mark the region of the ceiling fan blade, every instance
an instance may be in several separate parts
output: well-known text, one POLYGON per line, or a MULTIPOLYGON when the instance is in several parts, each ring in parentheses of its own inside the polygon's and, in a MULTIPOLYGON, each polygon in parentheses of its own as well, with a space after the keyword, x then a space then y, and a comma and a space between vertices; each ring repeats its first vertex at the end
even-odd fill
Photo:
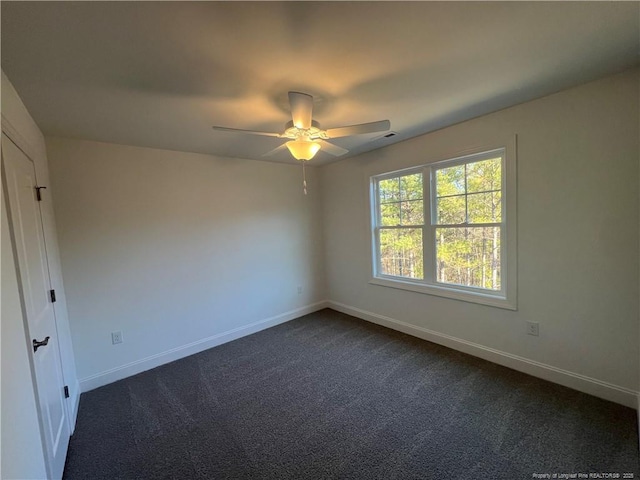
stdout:
POLYGON ((313 96, 298 92, 288 92, 288 94, 293 122, 294 126, 304 129, 309 129, 312 125, 313 96))
POLYGON ((212 126, 213 130, 226 132, 237 133, 242 133, 249 134, 266 136, 275 137, 279 137, 282 135, 278 133, 267 132, 248 130, 231 128, 219 126, 212 126))
POLYGON ((340 156, 348 153, 348 150, 326 141, 319 139, 314 141, 321 145, 321 150, 332 155, 336 156, 340 156))
POLYGON ((262 155, 262 157, 266 157, 271 156, 281 151, 286 149, 286 143, 284 143, 274 149, 262 155))
POLYGON ((347 136, 371 133, 386 131, 390 129, 390 121, 388 120, 379 121, 355 125, 340 127, 329 129, 326 131, 328 138, 335 138, 347 136))

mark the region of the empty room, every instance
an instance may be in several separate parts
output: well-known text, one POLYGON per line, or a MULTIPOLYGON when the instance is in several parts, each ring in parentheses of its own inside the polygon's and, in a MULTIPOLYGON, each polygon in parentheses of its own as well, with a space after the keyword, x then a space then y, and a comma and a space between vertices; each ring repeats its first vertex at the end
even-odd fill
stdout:
POLYGON ((638 414, 640 386, 640 2, 242 2, 1 2, 2 217, 0 478, 7 479, 432 479, 639 478, 638 414))

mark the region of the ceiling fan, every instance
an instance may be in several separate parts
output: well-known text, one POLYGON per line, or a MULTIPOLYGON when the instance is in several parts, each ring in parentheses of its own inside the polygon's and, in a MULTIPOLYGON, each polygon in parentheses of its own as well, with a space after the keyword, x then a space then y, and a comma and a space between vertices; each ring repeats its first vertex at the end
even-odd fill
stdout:
POLYGON ((213 126, 213 130, 285 138, 290 140, 262 156, 270 156, 287 148, 295 159, 305 161, 311 160, 321 148, 331 155, 338 156, 344 155, 348 150, 327 141, 327 139, 386 131, 390 129, 390 120, 383 120, 374 122, 334 128, 323 130, 318 123, 312 119, 313 97, 308 94, 290 91, 288 95, 292 117, 292 121, 286 122, 284 133, 275 133, 231 128, 219 126, 213 126))

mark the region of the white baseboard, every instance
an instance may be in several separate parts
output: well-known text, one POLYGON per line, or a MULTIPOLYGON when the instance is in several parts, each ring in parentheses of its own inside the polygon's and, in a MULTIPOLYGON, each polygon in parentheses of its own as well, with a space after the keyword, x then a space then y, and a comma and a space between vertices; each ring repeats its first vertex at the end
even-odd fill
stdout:
POLYGON ((80 384, 81 392, 86 392, 91 390, 165 364, 257 332, 322 309, 327 307, 327 301, 322 301, 296 309, 212 336, 141 359, 100 373, 81 379, 80 384))
POLYGON ((619 386, 522 357, 487 347, 471 342, 371 312, 330 300, 326 303, 328 307, 364 320, 457 350, 530 375, 636 409, 640 409, 640 399, 638 392, 619 386))

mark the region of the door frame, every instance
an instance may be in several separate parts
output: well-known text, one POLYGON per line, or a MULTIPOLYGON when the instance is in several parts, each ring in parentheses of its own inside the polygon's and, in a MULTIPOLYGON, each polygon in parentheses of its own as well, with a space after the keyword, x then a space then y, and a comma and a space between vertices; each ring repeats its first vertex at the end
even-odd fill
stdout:
MULTIPOLYGON (((7 77, 2 71, 2 102, 3 106, 0 116, 1 131, 27 156, 34 166, 35 170, 36 181, 40 183, 43 179, 39 173, 43 173, 45 181, 49 182, 44 140, 42 134, 24 106, 7 77), (44 158, 45 165, 44 170, 40 171, 38 159, 44 158)), ((78 412, 81 391, 76 372, 75 359, 68 365, 69 359, 61 350, 62 371, 65 384, 69 386, 70 396, 65 403, 71 435, 74 431, 78 412)), ((54 314, 56 318, 56 330, 64 335, 66 348, 73 357, 69 326, 65 323, 66 327, 62 333, 59 328, 59 312, 63 317, 63 321, 68 315, 66 308, 66 297, 63 284, 59 282, 51 288, 55 288, 58 295, 58 301, 54 305, 54 314), (62 301, 64 305, 64 311, 58 312, 62 301)), ((50 251, 48 243, 51 235, 55 235, 44 221, 45 215, 40 207, 43 228, 44 240, 47 247, 47 262, 49 273, 49 283, 52 284, 50 251)), ((56 249, 57 241, 54 237, 54 246, 56 249)), ((58 270, 60 261, 58 257, 58 270)), ((59 270, 57 275, 61 277, 59 270)))
MULTIPOLYGON (((9 226, 9 233, 13 255, 13 266, 17 275, 20 306, 25 340, 24 347, 27 352, 32 387, 35 395, 38 427, 44 455, 45 466, 48 478, 54 478, 51 452, 45 437, 46 428, 44 414, 42 410, 40 386, 37 378, 34 355, 31 343, 31 330, 26 305, 26 294, 20 266, 20 258, 17 251, 15 228, 6 174, 6 155, 5 146, 0 154, 2 159, 1 164, 3 202, 6 202, 7 221, 9 226)), ((50 304, 53 334, 48 348, 54 348, 59 370, 59 394, 63 411, 66 434, 57 441, 64 442, 64 456, 66 457, 69 439, 75 425, 75 420, 72 416, 72 407, 70 400, 63 395, 63 388, 68 381, 65 377, 59 338, 59 327, 54 303, 50 304)), ((51 268, 41 205, 37 204, 36 220, 39 225, 39 234, 43 249, 42 253, 44 265, 43 271, 45 288, 52 289, 51 268)), ((5 130, 5 119, 3 115, 2 123, 2 143, 9 142, 23 154, 33 173, 33 180, 38 184, 37 168, 33 159, 5 130)), ((79 395, 75 396, 79 399, 79 395)))

